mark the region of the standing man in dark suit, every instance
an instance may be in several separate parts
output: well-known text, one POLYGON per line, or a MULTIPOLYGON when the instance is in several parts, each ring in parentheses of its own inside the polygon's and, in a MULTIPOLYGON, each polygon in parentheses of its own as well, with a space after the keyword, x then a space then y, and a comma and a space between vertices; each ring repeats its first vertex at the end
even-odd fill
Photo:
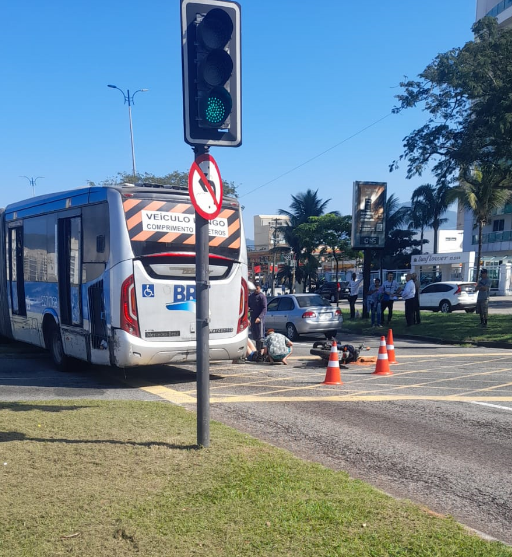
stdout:
POLYGON ((421 324, 420 303, 420 291, 421 285, 416 273, 412 273, 412 278, 414 282, 416 292, 415 292, 414 315, 414 324, 421 324))
POLYGON ((256 350, 258 354, 261 354, 263 347, 263 340, 265 335, 264 318, 267 312, 267 298, 261 291, 261 287, 259 281, 255 285, 255 290, 249 297, 248 303, 250 312, 250 320, 251 324, 250 328, 253 339, 256 345, 256 350))
POLYGON ((407 273, 406 278, 407 282, 402 292, 402 297, 405 302, 405 315, 406 319, 407 327, 412 326, 414 323, 415 294, 416 290, 414 282, 411 273, 407 273))

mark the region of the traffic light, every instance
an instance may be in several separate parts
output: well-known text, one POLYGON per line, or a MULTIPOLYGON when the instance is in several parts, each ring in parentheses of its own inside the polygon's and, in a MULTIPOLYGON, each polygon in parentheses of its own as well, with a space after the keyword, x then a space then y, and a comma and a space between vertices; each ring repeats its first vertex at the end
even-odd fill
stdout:
POLYGON ((184 128, 186 142, 191 145, 230 146, 238 147, 241 143, 241 83, 240 6, 236 2, 220 0, 182 0, 181 7, 184 128))

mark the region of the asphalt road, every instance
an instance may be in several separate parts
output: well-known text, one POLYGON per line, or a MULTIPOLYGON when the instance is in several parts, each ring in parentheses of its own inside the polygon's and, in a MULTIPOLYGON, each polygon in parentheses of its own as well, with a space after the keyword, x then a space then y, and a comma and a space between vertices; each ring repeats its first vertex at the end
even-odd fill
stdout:
MULTIPOLYGON (((211 417, 290 451, 303 458, 348 472, 397 497, 411 499, 439 513, 452 515, 459 521, 484 534, 512 544, 512 387, 512 352, 505 350, 451 347, 395 339, 396 363, 390 376, 373 375, 375 364, 347 366, 341 370, 342 385, 325 386, 326 364, 310 354, 312 338, 295 343, 289 366, 247 363, 243 364, 219 363, 211 365, 210 400, 211 417)), ((17 354, 4 347, 0 351, 0 401, 82 398, 167 400, 194 410, 197 406, 194 366, 176 368, 162 366, 120 372, 107 368, 90 368, 70 374, 55 372, 48 358, 36 352, 17 354)), ((370 348, 364 355, 377 356, 379 338, 363 339, 370 348)))

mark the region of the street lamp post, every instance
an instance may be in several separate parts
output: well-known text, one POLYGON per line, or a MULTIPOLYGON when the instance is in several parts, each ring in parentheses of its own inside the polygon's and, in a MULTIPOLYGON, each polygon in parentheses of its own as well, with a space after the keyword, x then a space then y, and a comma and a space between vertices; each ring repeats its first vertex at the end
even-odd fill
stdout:
POLYGON ((39 176, 35 178, 31 177, 30 179, 28 176, 19 176, 27 179, 32 187, 32 197, 36 196, 35 195, 35 186, 38 179, 45 178, 40 176, 39 176))
POLYGON ((135 95, 139 92, 145 92, 149 89, 140 89, 136 91, 130 96, 130 91, 127 89, 126 93, 121 89, 115 85, 109 84, 108 87, 119 90, 122 94, 124 98, 124 102, 128 104, 129 119, 130 131, 131 144, 132 160, 132 168, 133 176, 136 177, 136 168, 134 147, 133 130, 132 121, 131 108, 132 104, 134 104, 133 100, 135 95))

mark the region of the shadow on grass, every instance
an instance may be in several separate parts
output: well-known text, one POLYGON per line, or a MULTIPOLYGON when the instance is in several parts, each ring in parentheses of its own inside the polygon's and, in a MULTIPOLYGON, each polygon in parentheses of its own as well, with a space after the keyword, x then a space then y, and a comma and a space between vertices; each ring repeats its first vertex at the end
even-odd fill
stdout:
POLYGON ((8 431, 4 432, 0 432, 0 443, 6 442, 21 441, 25 442, 28 441, 46 443, 87 444, 102 444, 115 445, 134 446, 150 448, 153 447, 161 447, 178 450, 198 450, 200 447, 196 444, 185 445, 160 442, 145 442, 123 441, 109 439, 87 440, 56 438, 43 438, 29 437, 22 433, 14 431, 8 431))
POLYGON ((55 413, 65 411, 73 411, 86 408, 89 408, 89 406, 80 406, 76 405, 64 406, 56 406, 44 405, 32 404, 13 402, 6 403, 2 402, 4 403, 0 403, 0 410, 8 410, 16 412, 21 412, 37 410, 51 413, 55 413))

